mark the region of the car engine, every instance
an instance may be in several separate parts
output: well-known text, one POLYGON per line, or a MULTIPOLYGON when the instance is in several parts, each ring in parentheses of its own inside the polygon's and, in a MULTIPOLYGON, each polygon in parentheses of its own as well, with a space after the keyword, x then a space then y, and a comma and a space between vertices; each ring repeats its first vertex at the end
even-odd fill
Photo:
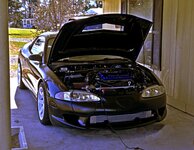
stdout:
POLYGON ((113 63, 103 64, 99 63, 101 64, 69 64, 55 69, 55 72, 58 76, 69 89, 75 89, 84 90, 96 93, 103 92, 103 93, 107 93, 111 91, 115 91, 122 90, 126 91, 130 90, 141 90, 153 83, 154 78, 153 78, 151 74, 146 73, 140 66, 135 63, 113 63))

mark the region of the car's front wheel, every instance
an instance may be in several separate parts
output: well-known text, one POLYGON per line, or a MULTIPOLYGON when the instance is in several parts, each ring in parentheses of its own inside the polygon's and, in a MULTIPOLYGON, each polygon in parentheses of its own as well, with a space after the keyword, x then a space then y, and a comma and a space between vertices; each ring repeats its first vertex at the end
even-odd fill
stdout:
POLYGON ((26 87, 23 82, 22 79, 22 71, 20 62, 18 62, 17 76, 18 86, 20 89, 25 89, 26 87))
POLYGON ((46 95, 46 91, 43 83, 41 83, 38 90, 37 101, 37 107, 38 115, 39 119, 42 124, 46 125, 50 124, 50 122, 48 108, 46 95))

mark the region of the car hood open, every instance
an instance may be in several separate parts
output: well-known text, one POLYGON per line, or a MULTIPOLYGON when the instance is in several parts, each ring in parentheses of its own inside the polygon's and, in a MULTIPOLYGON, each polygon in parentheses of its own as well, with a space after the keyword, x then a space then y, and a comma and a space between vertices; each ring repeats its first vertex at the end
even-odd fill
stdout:
POLYGON ((104 14, 102 15, 98 15, 78 20, 71 21, 63 25, 58 34, 53 44, 49 58, 49 63, 57 61, 61 59, 74 56, 87 55, 95 55, 93 54, 102 55, 113 55, 122 56, 130 59, 134 62, 137 58, 141 49, 145 39, 151 27, 152 23, 149 21, 132 15, 122 14, 104 14))

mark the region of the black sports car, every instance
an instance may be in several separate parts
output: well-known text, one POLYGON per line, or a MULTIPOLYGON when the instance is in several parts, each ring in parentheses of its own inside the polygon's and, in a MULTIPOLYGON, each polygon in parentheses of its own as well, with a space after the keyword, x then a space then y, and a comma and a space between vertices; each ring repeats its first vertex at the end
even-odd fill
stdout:
POLYGON ((40 35, 33 41, 21 48, 18 60, 18 84, 20 88, 26 87, 30 89, 37 99, 37 109, 40 122, 45 125, 50 123, 55 124, 64 124, 82 128, 89 128, 107 124, 117 127, 132 127, 163 120, 166 115, 166 97, 165 90, 160 80, 148 69, 135 62, 152 24, 150 21, 130 15, 118 14, 103 14, 79 20, 71 21, 65 24, 57 33, 51 32, 47 32, 40 35))

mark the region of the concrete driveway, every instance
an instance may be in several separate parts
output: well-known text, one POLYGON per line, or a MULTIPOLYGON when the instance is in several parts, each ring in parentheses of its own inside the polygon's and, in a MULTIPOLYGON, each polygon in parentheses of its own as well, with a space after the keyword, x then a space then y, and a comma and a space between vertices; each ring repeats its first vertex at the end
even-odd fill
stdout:
POLYGON ((74 128, 66 127, 65 128, 54 126, 45 126, 39 123, 38 117, 36 111, 36 103, 31 93, 27 90, 21 90, 16 88, 16 84, 15 78, 11 80, 12 97, 11 122, 12 126, 23 126, 29 150, 93 150, 118 150, 135 149, 135 147, 139 147, 135 150, 190 150, 194 149, 194 117, 188 115, 169 106, 168 107, 168 115, 164 121, 143 127, 131 129, 123 130, 117 130, 114 132, 108 129, 86 130, 72 129, 74 128))

